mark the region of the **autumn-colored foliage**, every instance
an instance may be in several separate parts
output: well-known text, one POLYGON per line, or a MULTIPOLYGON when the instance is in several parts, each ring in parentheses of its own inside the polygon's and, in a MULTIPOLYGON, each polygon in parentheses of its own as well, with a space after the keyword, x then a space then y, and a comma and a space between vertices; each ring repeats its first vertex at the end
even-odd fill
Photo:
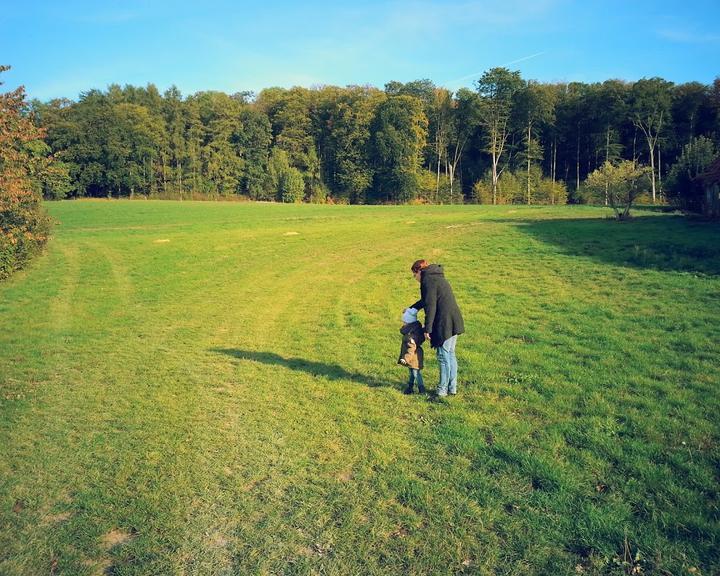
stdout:
MULTIPOLYGON (((24 87, 19 87, 13 91, 0 94, 0 279, 7 277, 12 271, 21 267, 31 256, 39 251, 47 240, 50 228, 50 222, 41 205, 42 196, 37 176, 47 170, 51 163, 51 158, 33 153, 32 144, 43 138, 43 131, 34 125, 31 119, 25 112, 26 108, 24 87)), ((0 74, 10 67, 0 65, 0 74)))

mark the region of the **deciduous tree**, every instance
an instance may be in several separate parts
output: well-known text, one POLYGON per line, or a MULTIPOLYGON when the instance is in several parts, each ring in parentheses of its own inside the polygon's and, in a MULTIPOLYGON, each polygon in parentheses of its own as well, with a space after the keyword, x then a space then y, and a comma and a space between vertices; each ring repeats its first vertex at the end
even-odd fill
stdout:
POLYGON ((607 162, 600 168, 591 173, 586 180, 586 187, 596 199, 604 198, 607 190, 609 203, 619 220, 629 219, 631 206, 640 195, 647 192, 649 181, 649 168, 638 164, 632 161, 623 160, 616 164, 607 162))
POLYGON ((531 166, 543 159, 543 148, 536 134, 542 126, 551 121, 554 115, 554 93, 541 84, 529 80, 522 89, 518 91, 515 98, 514 109, 517 123, 522 126, 524 149, 521 155, 525 163, 526 171, 526 203, 530 204, 532 200, 531 193, 531 166))
POLYGON ((374 180, 373 199, 379 201, 396 201, 405 202, 414 198, 417 191, 417 177, 420 167, 422 150, 425 142, 427 127, 427 119, 424 114, 421 101, 412 96, 396 96, 387 99, 378 106, 371 128, 371 155, 374 171, 374 180))
POLYGON ((670 113, 672 83, 659 78, 637 80, 632 89, 631 112, 634 124, 644 135, 648 146, 650 166, 652 200, 654 204, 657 198, 656 189, 656 152, 658 140, 670 113))
POLYGON ((486 130, 486 150, 491 156, 493 203, 497 203, 497 190, 499 178, 504 168, 500 164, 506 151, 506 145, 511 132, 510 122, 515 96, 524 86, 519 72, 512 72, 504 68, 494 68, 484 73, 477 83, 477 90, 480 96, 480 122, 486 130))
MULTIPOLYGON (((27 113, 28 107, 23 86, 12 91, 0 94, 0 279, 6 277, 14 270, 21 267, 30 257, 41 249, 49 235, 49 221, 41 205, 42 196, 38 178, 51 162, 41 141, 43 130, 37 127, 27 113)), ((10 68, 7 66, 0 66, 0 74, 10 68)))

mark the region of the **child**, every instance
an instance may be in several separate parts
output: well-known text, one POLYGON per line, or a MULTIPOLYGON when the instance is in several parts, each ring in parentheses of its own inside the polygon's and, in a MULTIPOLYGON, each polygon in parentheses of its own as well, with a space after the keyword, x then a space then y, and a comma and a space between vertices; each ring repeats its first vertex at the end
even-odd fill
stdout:
POLYGON ((402 317, 403 325, 400 331, 403 337, 398 363, 408 367, 409 371, 409 379, 407 387, 404 391, 405 394, 413 394, 413 385, 417 383, 419 393, 425 393, 425 389, 421 371, 423 367, 423 350, 421 346, 425 339, 421 323, 417 319, 417 314, 418 310, 414 308, 408 308, 404 310, 402 317))

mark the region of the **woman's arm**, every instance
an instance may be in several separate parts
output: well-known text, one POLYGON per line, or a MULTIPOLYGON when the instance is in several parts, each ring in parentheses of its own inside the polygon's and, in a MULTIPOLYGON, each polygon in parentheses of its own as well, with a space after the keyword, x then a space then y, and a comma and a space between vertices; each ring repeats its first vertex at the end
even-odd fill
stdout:
POLYGON ((422 300, 424 301, 425 315, 425 325, 424 332, 431 335, 435 316, 437 304, 437 287, 434 282, 427 286, 421 286, 422 300))
POLYGON ((414 308, 419 311, 425 308, 425 299, 426 289, 424 284, 421 280, 420 286, 421 298, 415 303, 410 307, 414 308))

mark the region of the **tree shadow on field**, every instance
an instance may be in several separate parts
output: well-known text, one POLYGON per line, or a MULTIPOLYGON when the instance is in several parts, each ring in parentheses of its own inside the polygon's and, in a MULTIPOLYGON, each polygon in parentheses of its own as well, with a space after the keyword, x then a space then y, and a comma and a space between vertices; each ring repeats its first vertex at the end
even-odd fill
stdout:
POLYGON ((638 268, 697 273, 709 275, 720 275, 720 224, 712 222, 680 216, 639 217, 623 222, 612 219, 588 219, 525 221, 518 226, 519 230, 545 243, 556 245, 566 254, 591 258, 609 264, 638 268))
POLYGON ((313 376, 318 376, 333 380, 348 380, 371 387, 393 386, 389 383, 385 383, 361 373, 351 372, 336 364, 329 364, 298 358, 287 358, 275 353, 236 349, 214 348, 210 351, 227 355, 240 360, 248 360, 274 366, 279 366, 293 370, 305 372, 313 376))

